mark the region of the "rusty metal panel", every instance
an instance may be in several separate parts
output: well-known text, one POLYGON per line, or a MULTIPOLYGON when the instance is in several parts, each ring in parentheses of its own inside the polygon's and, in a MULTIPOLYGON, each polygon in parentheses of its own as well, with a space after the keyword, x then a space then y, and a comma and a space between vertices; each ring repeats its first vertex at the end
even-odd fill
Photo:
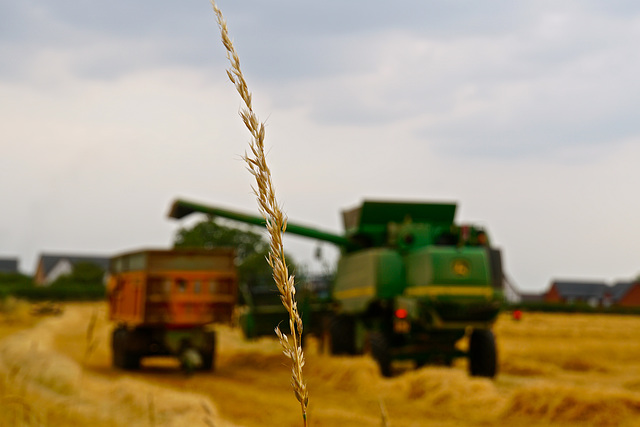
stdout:
POLYGON ((214 322, 229 322, 237 299, 237 278, 234 261, 235 253, 233 249, 215 249, 213 250, 146 250, 122 254, 111 259, 111 277, 109 287, 110 314, 113 320, 133 326, 146 325, 163 325, 169 327, 182 327, 202 325, 214 322))
POLYGON ((222 252, 216 251, 208 251, 205 253, 183 252, 162 253, 154 252, 149 254, 146 267, 149 272, 170 271, 205 271, 209 270, 220 271, 228 271, 234 269, 234 259, 233 252, 226 251, 222 252))

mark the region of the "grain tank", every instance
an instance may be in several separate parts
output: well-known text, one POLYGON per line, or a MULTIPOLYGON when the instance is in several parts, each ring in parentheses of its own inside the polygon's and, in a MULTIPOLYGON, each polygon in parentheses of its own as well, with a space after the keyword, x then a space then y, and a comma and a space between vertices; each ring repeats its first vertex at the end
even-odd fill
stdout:
MULTIPOLYGON (((392 376, 394 360, 411 360, 418 366, 435 363, 449 365, 458 357, 468 357, 470 375, 492 377, 496 374, 497 360, 495 340, 491 328, 499 312, 502 300, 502 266, 500 251, 492 246, 487 231, 481 227, 470 225, 459 225, 454 222, 456 205, 452 203, 433 203, 366 201, 360 206, 343 212, 344 235, 330 233, 288 222, 286 232, 308 237, 338 245, 342 251, 331 293, 332 313, 327 332, 331 338, 332 354, 353 354, 370 353, 378 363, 383 375, 392 376), (462 349, 457 345, 465 335, 468 339, 467 349, 462 349)), ((172 206, 170 216, 180 218, 194 211, 257 225, 264 225, 264 219, 224 209, 178 200, 172 206)))
POLYGON ((212 250, 143 250, 125 253, 112 257, 110 263, 108 290, 110 319, 115 323, 112 338, 113 366, 130 370, 139 368, 141 358, 155 356, 176 356, 186 370, 201 369, 212 370, 214 365, 216 342, 215 332, 211 326, 216 323, 230 323, 237 298, 237 280, 234 262, 235 253, 233 249, 220 248, 212 250))

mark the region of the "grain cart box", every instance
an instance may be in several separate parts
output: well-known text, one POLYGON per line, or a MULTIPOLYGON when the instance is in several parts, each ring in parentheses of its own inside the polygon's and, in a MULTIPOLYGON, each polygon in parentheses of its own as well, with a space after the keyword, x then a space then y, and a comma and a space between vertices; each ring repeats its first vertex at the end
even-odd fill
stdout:
POLYGON ((186 370, 198 369, 213 370, 215 355, 215 333, 211 326, 215 323, 230 323, 237 298, 237 279, 234 261, 235 253, 233 249, 217 248, 209 250, 142 250, 114 256, 110 261, 110 275, 108 285, 109 311, 110 318, 115 324, 112 337, 113 366, 128 370, 139 369, 141 358, 155 356, 175 356, 186 370))

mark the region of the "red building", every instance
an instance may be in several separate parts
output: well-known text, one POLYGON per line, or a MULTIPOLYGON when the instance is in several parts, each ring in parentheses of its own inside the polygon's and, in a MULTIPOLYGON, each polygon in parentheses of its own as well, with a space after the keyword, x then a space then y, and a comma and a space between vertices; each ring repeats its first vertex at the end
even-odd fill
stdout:
POLYGON ((556 303, 573 304, 578 303, 587 304, 593 307, 608 307, 614 305, 628 307, 636 307, 640 306, 640 282, 635 281, 623 282, 618 282, 614 286, 610 286, 603 282, 567 281, 553 281, 549 289, 544 295, 544 302, 556 303))
POLYGON ((594 307, 610 305, 612 298, 612 291, 610 287, 602 282, 554 281, 544 297, 544 302, 572 304, 577 303, 584 303, 594 307))
POLYGON ((615 284, 613 288, 614 292, 614 300, 615 304, 620 306, 627 307, 635 307, 640 306, 640 282, 634 281, 636 282, 620 282, 615 284))

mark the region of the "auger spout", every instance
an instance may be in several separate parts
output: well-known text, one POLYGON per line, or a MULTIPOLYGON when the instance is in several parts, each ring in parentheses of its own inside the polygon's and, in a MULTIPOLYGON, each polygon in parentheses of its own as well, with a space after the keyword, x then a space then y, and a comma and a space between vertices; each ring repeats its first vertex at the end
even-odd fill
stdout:
MULTIPOLYGON (((230 210, 177 199, 173 204, 168 215, 169 217, 179 219, 196 212, 202 213, 216 217, 220 217, 248 224, 260 226, 265 226, 265 219, 260 216, 242 213, 237 211, 230 210)), ((314 228, 303 226, 287 221, 287 225, 286 232, 293 234, 318 240, 331 243, 343 248, 351 249, 358 246, 353 242, 344 236, 329 232, 322 231, 314 228)))

